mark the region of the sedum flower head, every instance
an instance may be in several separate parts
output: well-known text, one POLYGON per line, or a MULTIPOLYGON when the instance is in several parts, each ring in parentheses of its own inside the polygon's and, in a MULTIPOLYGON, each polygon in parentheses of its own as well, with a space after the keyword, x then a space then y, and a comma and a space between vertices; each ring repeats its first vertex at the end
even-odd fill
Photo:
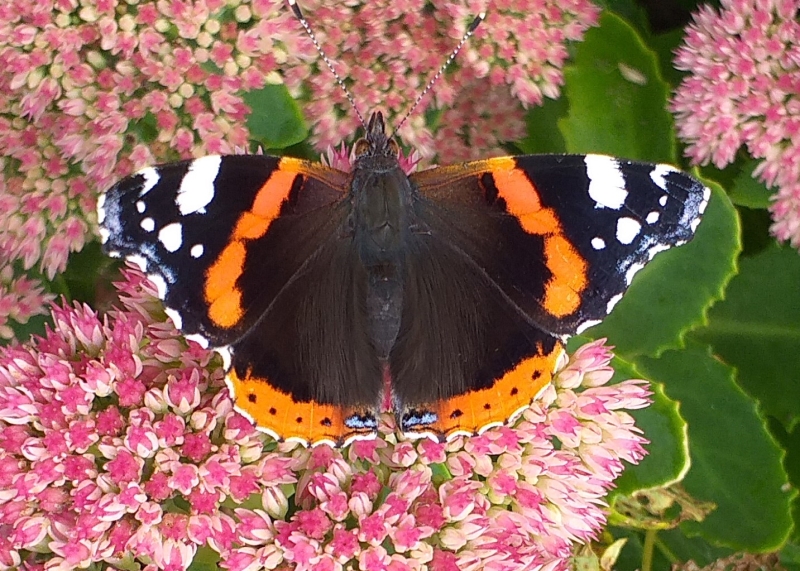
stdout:
POLYGON ((232 408, 218 356, 182 338, 165 317, 153 285, 132 269, 119 286, 122 307, 103 316, 82 305, 53 307, 54 329, 26 344, 0 349, 0 567, 57 570, 143 566, 149 570, 184 570, 195 560, 233 571, 257 569, 328 570, 490 570, 567 569, 573 545, 593 539, 605 523, 604 497, 626 462, 636 463, 644 456, 644 440, 627 411, 647 406, 649 393, 643 380, 611 385, 610 349, 601 340, 582 346, 563 364, 553 383, 513 426, 494 428, 478 436, 439 443, 427 439, 409 441, 394 432, 391 415, 384 416, 378 438, 338 449, 278 443, 261 433, 232 408))
MULTIPOLYGON (((423 103, 423 110, 440 111, 435 121, 429 122, 420 109, 400 129, 401 138, 427 159, 436 155, 447 162, 485 157, 488 151, 501 152, 500 143, 518 139, 524 135, 524 108, 542 103, 544 97, 556 98, 564 81, 562 67, 568 55, 567 42, 580 40, 587 29, 597 23, 599 8, 589 0, 512 0, 490 5, 462 0, 431 8, 424 0, 400 3, 388 1, 357 3, 308 0, 302 6, 325 53, 348 86, 362 112, 380 108, 386 111, 389 125, 396 125, 410 108, 431 76, 438 70, 479 11, 487 9, 487 17, 460 52, 453 66, 439 81, 423 103)), ((360 125, 347 100, 308 40, 303 38, 303 60, 285 68, 285 80, 292 93, 305 102, 304 108, 313 125, 313 138, 321 149, 350 137, 360 125)))
POLYGON ((771 209, 774 221, 772 232, 778 239, 791 241, 793 247, 800 248, 800 43, 800 23, 797 18, 800 0, 722 0, 720 11, 708 6, 701 7, 687 28, 684 43, 676 53, 675 66, 691 74, 680 84, 671 104, 677 123, 680 137, 688 143, 686 154, 697 164, 713 163, 719 169, 731 163, 741 147, 760 162, 754 173, 762 182, 777 189, 771 209))

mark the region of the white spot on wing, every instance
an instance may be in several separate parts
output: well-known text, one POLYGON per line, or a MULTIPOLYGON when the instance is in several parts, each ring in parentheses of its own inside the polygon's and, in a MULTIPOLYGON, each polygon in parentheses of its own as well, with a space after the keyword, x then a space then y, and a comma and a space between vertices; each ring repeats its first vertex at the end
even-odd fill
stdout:
POLYGON ((623 296, 621 293, 614 296, 608 301, 606 311, 610 314, 613 309, 620 300, 621 300, 623 296))
POLYGON ((698 210, 700 214, 703 214, 705 211, 709 201, 711 192, 708 187, 704 187, 703 194, 703 200, 699 206, 698 210))
POLYGON ((589 183, 589 195, 595 202, 597 208, 603 207, 618 210, 623 206, 628 194, 625 185, 624 177, 617 161, 613 158, 600 155, 586 155, 585 161, 589 183))
POLYGON ((141 200, 137 200, 135 204, 137 211, 141 214, 142 212, 143 214, 146 209, 146 205, 144 201, 141 200))
POLYGON ((142 176, 144 179, 144 184, 142 188, 139 193, 139 197, 141 197, 148 193, 158 182, 160 178, 159 174, 155 168, 150 167, 141 170, 137 174, 142 176))
POLYGON ((167 290, 167 286, 166 282, 163 277, 157 274, 148 274, 148 279, 156 286, 157 292, 159 299, 164 300, 166 296, 167 290))
MULTIPOLYGON (((495 422, 490 422, 483 426, 479 427, 477 434, 482 434, 491 429, 504 425, 506 421, 497 421, 495 422)), ((531 405, 526 405, 516 411, 512 414, 512 418, 515 414, 518 417, 526 409, 531 405)), ((466 435, 470 437, 470 434, 466 435)))
POLYGON ((665 244, 657 244, 651 248, 648 252, 648 258, 651 260, 659 253, 670 249, 672 246, 665 244))
POLYGON ((193 258, 197 258, 201 257, 204 251, 204 246, 201 244, 196 244, 192 246, 190 250, 190 254, 193 258))
POLYGON ((623 217, 618 219, 617 223, 616 236, 619 242, 626 245, 631 244, 641 230, 641 224, 635 219, 628 217, 623 217))
POLYGON ((215 188, 214 182, 218 174, 221 161, 221 157, 217 155, 211 155, 194 160, 190 165, 188 171, 182 180, 176 199, 176 203, 182 215, 186 215, 194 213, 204 213, 206 207, 214 197, 215 188))
POLYGON ((650 174, 650 177, 654 184, 663 190, 667 191, 667 182, 665 176, 678 171, 672 166, 664 164, 659 164, 654 166, 654 167, 650 174))
POLYGON ((182 226, 178 223, 171 223, 160 230, 158 236, 159 241, 160 241, 168 252, 175 252, 182 246, 182 226))
POLYGON ((659 203, 662 207, 666 206, 668 198, 668 195, 662 195, 659 199, 659 203))
POLYGON ((635 274, 643 268, 645 264, 637 263, 630 266, 626 273, 626 284, 630 285, 635 274))
POLYGON ((147 272, 147 262, 145 258, 139 255, 134 254, 126 257, 127 260, 133 263, 143 272, 147 272))
POLYGON ((102 224, 106 216, 105 209, 106 195, 102 194, 98 199, 97 204, 97 210, 98 224, 102 224))
POLYGON ((180 315, 176 310, 169 308, 165 308, 165 312, 168 317, 172 320, 174 324, 177 329, 182 329, 182 319, 180 315))
POLYGON ((110 231, 104 227, 100 227, 99 231, 101 239, 101 243, 104 244, 107 242, 110 236, 110 231))
POLYGON ((647 216, 645 221, 649 224, 654 224, 658 221, 660 217, 660 213, 656 211, 651 211, 647 216))
POLYGON ((576 334, 580 334, 581 333, 587 329, 601 323, 601 320, 589 320, 585 322, 584 322, 578 326, 576 330, 576 334))
POLYGON ((232 354, 230 350, 229 346, 225 346, 221 347, 214 348, 222 357, 224 370, 227 371, 230 369, 232 360, 232 354))
POLYGON ((152 232, 155 228, 155 223, 153 218, 148 217, 143 219, 142 219, 140 223, 140 227, 147 232, 152 232))
POLYGON ((199 344, 202 348, 207 349, 209 345, 208 339, 199 334, 191 334, 185 336, 187 340, 193 341, 199 344))
POLYGON ((605 248, 606 244, 604 240, 599 237, 595 237, 591 239, 591 243, 592 247, 596 250, 601 250, 605 248))

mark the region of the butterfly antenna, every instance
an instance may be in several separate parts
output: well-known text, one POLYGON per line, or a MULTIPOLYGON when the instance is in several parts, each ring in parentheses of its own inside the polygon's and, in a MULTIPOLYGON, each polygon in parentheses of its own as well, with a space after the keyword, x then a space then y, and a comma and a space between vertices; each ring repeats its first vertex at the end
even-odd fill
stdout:
POLYGON ((469 39, 486 16, 486 12, 480 12, 474 19, 467 29, 464 35, 445 61, 431 78, 425 87, 419 94, 408 111, 394 130, 393 136, 397 133, 425 96, 432 88, 445 71, 455 59, 462 48, 469 39))
POLYGON ((331 72, 353 108, 363 127, 366 129, 366 123, 356 104, 355 100, 348 90, 341 78, 334 68, 332 63, 322 49, 308 22, 304 17, 300 8, 297 4, 295 0, 288 0, 289 5, 293 13, 305 30, 322 59, 331 72))

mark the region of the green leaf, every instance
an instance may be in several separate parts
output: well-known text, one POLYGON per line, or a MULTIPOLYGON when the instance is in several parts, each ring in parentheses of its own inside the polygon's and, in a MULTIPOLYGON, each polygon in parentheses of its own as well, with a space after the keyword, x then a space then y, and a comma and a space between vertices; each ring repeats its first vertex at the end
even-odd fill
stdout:
MULTIPOLYGON (((609 530, 612 534, 614 538, 626 538, 627 540, 621 551, 613 570, 617 571, 640 571, 642 568, 642 563, 644 556, 643 534, 632 530, 610 526, 609 530)), ((668 560, 660 550, 656 550, 653 557, 652 564, 650 568, 653 571, 670 571, 672 561, 668 560)))
POLYGON ((191 563, 188 568, 188 571, 217 571, 220 569, 219 564, 220 558, 219 554, 208 546, 201 546, 198 549, 191 563))
POLYGON ((648 43, 650 47, 654 50, 658 58, 660 66, 659 67, 663 77, 673 88, 679 85, 686 73, 676 69, 673 65, 674 52, 679 47, 683 40, 684 36, 684 31, 681 27, 669 31, 651 36, 648 43))
POLYGON ((527 137, 515 143, 520 152, 526 154, 549 153, 567 153, 564 139, 558 127, 558 121, 568 113, 568 102, 563 96, 556 99, 545 99, 541 106, 531 107, 526 114, 527 137))
POLYGON ((659 531, 656 541, 656 548, 667 556, 672 562, 682 562, 693 561, 701 566, 706 566, 717 560, 731 555, 735 552, 729 548, 719 547, 711 545, 701 537, 687 537, 679 528, 659 531))
MULTIPOLYGON (((611 493, 612 497, 618 494, 629 495, 641 490, 664 487, 681 480, 689 469, 689 446, 686 421, 680 415, 678 403, 667 397, 662 386, 658 383, 651 383, 653 403, 645 409, 630 411, 635 420, 636 426, 642 430, 644 435, 650 442, 646 447, 649 453, 638 465, 628 466, 623 473, 615 482, 617 488, 611 493)), ((613 365, 618 372, 619 359, 615 359, 613 365)), ((640 373, 626 378, 641 378, 640 373)))
POLYGON ((77 301, 94 305, 100 271, 101 268, 109 264, 109 257, 102 252, 100 242, 95 240, 87 243, 81 251, 70 254, 66 269, 58 277, 58 289, 53 288, 56 292, 64 296, 70 301, 77 301))
POLYGON ((690 243, 657 255, 651 263, 635 277, 629 290, 611 314, 599 325, 585 332, 594 338, 607 337, 616 348, 616 353, 633 361, 637 355, 657 355, 664 350, 681 346, 683 337, 690 329, 705 322, 704 315, 714 302, 722 298, 725 286, 735 273, 735 261, 740 249, 738 216, 724 192, 712 183, 712 197, 695 237, 690 243))
POLYGON ((760 403, 766 413, 775 417, 789 429, 800 419, 800 301, 800 256, 797 251, 787 246, 773 245, 757 255, 740 259, 740 273, 731 282, 726 292, 726 300, 710 309, 708 326, 694 333, 697 338, 710 344, 716 354, 729 364, 737 368, 739 384, 760 403))
POLYGON ((791 542, 783 548, 780 553, 780 564, 785 567, 787 571, 800 571, 800 546, 791 542))
POLYGON ((140 119, 133 121, 129 124, 129 131, 142 141, 146 143, 154 142, 157 138, 159 131, 156 116, 148 110, 140 119))
MULTIPOLYGON (((770 417, 770 431, 776 438, 786 452, 784 466, 789 476, 790 481, 795 489, 800 489, 800 423, 796 423, 791 431, 787 431, 784 426, 773 417, 770 417)), ((795 522, 795 527, 791 539, 793 543, 800 544, 800 529, 798 529, 797 522, 800 522, 800 496, 794 498, 792 509, 793 519, 795 522)), ((800 559, 796 562, 800 565, 800 559)), ((800 556, 800 550, 797 554, 800 556)), ((787 545, 784 550, 789 546, 787 545)))
POLYGON ((569 152, 602 152, 622 157, 659 162, 675 162, 676 150, 672 118, 666 109, 669 87, 660 75, 656 55, 645 44, 633 28, 622 19, 606 11, 600 18, 600 27, 591 29, 586 33, 585 40, 577 46, 573 63, 565 68, 565 94, 569 102, 569 115, 558 122, 569 152))
POLYGON ((708 349, 692 347, 681 351, 669 351, 657 359, 641 357, 639 367, 647 377, 664 384, 668 396, 680 402, 680 412, 689 425, 691 468, 683 482, 686 491, 699 499, 714 502, 718 507, 703 522, 685 521, 680 527, 689 536, 700 536, 711 543, 739 550, 762 552, 778 549, 787 538, 791 529, 790 504, 796 493, 788 491, 787 475, 782 466, 783 452, 768 431, 753 401, 735 384, 733 370, 713 357, 708 349))
POLYGON ((2 346, 17 342, 27 342, 33 335, 41 336, 46 333, 46 327, 53 324, 49 311, 47 315, 38 315, 32 316, 24 323, 19 323, 10 319, 8 323, 12 330, 14 336, 10 339, 6 339, 0 338, 0 346, 2 346))
POLYGON ((258 142, 264 149, 282 149, 298 143, 307 137, 308 131, 304 123, 300 109, 296 102, 289 94, 285 86, 281 84, 267 84, 263 89, 244 93, 243 98, 250 108, 251 112, 247 120, 247 126, 251 134, 251 138, 258 142))
POLYGON ((611 12, 618 16, 631 25, 640 33, 645 36, 650 35, 650 24, 647 11, 640 3, 633 0, 600 0, 596 2, 606 11, 611 12))
POLYGON ((745 163, 734 179, 733 183, 728 189, 728 193, 733 203, 739 206, 744 206, 750 208, 766 209, 771 203, 770 199, 773 193, 764 183, 755 179, 753 175, 753 170, 762 162, 752 159, 745 163))

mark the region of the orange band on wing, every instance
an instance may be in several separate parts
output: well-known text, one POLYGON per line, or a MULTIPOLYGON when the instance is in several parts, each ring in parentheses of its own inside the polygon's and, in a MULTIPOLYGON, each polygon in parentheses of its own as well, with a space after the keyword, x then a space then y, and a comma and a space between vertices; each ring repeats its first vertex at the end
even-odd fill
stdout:
POLYGON ((515 168, 515 160, 507 158, 487 160, 491 165, 491 172, 500 197, 505 201, 507 212, 516 218, 526 233, 544 236, 545 265, 552 274, 546 286, 542 306, 555 317, 563 317, 573 313, 579 308, 581 301, 581 294, 587 285, 587 264, 573 245, 564 234, 556 212, 542 205, 539 193, 522 168, 515 168))
MULTIPOLYGON (((279 216, 281 205, 288 198, 298 173, 282 171, 279 165, 271 174, 256 194, 251 209, 239 216, 229 243, 206 273, 204 296, 209 305, 209 317, 216 326, 227 328, 235 326, 240 320, 244 312, 242 305, 242 294, 236 283, 244 270, 247 241, 263 237, 273 220, 279 216)), ((285 162, 282 158, 280 166, 285 162)))
POLYGON ((456 433, 466 433, 473 434, 486 427, 504 423, 531 404, 545 386, 551 382, 557 363, 563 352, 563 346, 558 342, 549 354, 545 354, 543 347, 538 344, 538 353, 521 361, 516 367, 494 382, 493 387, 473 391, 441 402, 435 410, 438 416, 437 422, 430 426, 421 426, 419 431, 433 430, 446 436, 456 433))
POLYGON ((250 418, 259 428, 277 438, 281 438, 289 434, 308 443, 327 441, 338 444, 357 434, 370 434, 371 430, 358 431, 346 426, 344 421, 352 412, 344 408, 310 401, 306 402, 297 402, 292 396, 277 389, 266 379, 247 376, 240 379, 232 369, 226 379, 237 409, 250 418))

